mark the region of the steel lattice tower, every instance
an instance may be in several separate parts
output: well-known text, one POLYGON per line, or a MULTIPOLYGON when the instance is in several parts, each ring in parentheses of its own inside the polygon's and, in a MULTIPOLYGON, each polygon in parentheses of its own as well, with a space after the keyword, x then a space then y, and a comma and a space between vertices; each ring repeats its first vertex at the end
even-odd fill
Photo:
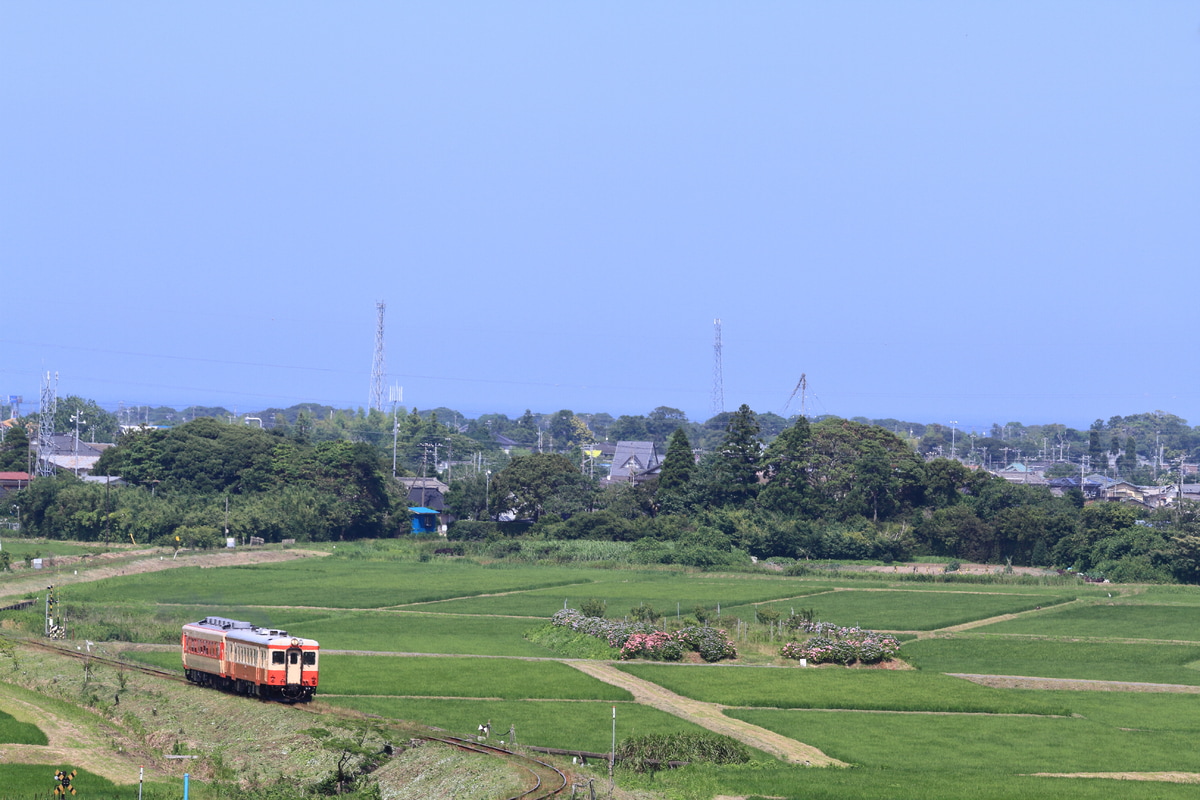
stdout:
POLYGON ((724 413, 722 353, 721 319, 717 317, 714 321, 715 334, 714 345, 714 366, 712 399, 714 415, 724 413))
POLYGON ((369 402, 369 408, 383 411, 384 393, 383 389, 384 381, 384 324, 386 305, 385 301, 378 301, 376 305, 377 311, 377 325, 376 330, 369 402))
POLYGON ((42 382, 39 412, 39 428, 37 446, 37 467, 36 472, 39 477, 53 476, 55 470, 53 463, 50 459, 53 451, 54 420, 56 413, 57 399, 56 394, 58 377, 56 372, 52 377, 50 372, 46 372, 42 382))

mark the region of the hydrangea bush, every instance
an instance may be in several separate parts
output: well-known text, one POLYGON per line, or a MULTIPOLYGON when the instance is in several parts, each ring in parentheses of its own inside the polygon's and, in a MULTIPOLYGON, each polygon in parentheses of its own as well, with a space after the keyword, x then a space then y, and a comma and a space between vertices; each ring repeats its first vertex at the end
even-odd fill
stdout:
POLYGON ((830 663, 848 665, 855 663, 872 664, 893 660, 899 652, 900 642, 893 636, 859 628, 839 626, 828 623, 791 618, 786 624, 793 631, 812 634, 803 644, 795 641, 786 643, 780 652, 783 657, 796 660, 804 659, 814 664, 830 663))
POLYGON ((661 630, 646 622, 629 622, 598 617, 589 617, 574 609, 564 609, 554 614, 551 621, 553 625, 567 627, 573 631, 605 640, 612 647, 620 650, 622 659, 646 658, 665 661, 681 661, 685 652, 695 651, 708 663, 737 657, 736 647, 728 638, 725 630, 704 626, 688 626, 672 633, 661 630))

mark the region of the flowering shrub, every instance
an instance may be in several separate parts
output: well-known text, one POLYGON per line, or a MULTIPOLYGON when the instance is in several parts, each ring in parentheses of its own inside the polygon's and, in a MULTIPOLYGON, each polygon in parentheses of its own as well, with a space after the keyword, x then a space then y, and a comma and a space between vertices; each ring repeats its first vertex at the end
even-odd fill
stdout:
POLYGON ((734 644, 727 636, 727 632, 723 629, 718 629, 706 625, 702 626, 688 626, 678 631, 676 635, 686 643, 689 649, 699 653, 703 660, 711 663, 726 659, 732 659, 737 657, 737 651, 734 644))
POLYGON ((658 631, 649 634, 636 633, 629 637, 622 648, 620 657, 624 660, 636 658, 640 656, 663 661, 681 661, 684 653, 683 641, 665 632, 658 631))
POLYGON ((680 661, 686 651, 697 651, 705 661, 714 662, 737 656, 736 646, 727 638, 726 631, 705 626, 688 626, 672 634, 658 629, 646 622, 629 622, 586 616, 574 609, 564 609, 554 614, 550 622, 556 626, 568 627, 573 631, 605 640, 610 646, 620 650, 622 660, 643 657, 667 661, 680 661))
POLYGON ((846 665, 856 663, 873 664, 894 659, 901 645, 895 637, 856 627, 843 627, 827 623, 791 618, 786 625, 794 631, 814 634, 802 644, 793 641, 783 645, 781 656, 794 660, 805 659, 814 664, 832 663, 846 665))

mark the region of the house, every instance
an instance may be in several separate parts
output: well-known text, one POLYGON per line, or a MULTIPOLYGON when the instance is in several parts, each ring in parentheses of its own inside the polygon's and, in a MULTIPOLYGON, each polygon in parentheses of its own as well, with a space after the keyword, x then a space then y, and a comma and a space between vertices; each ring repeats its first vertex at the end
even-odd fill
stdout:
POLYGON ((26 472, 6 471, 0 473, 0 500, 5 497, 28 486, 31 479, 30 474, 26 472))
POLYGON ((410 507, 419 506, 433 509, 439 513, 445 511, 445 493, 450 489, 448 485, 435 478, 409 477, 399 477, 395 479, 407 489, 407 502, 410 507))
POLYGON ((653 441, 620 441, 616 443, 609 475, 603 482, 607 484, 636 482, 638 476, 645 476, 660 466, 661 460, 653 441))
POLYGON ((50 450, 48 454, 39 453, 39 459, 47 461, 57 469, 69 471, 80 476, 88 474, 95 465, 104 449, 113 446, 110 444, 82 442, 74 434, 54 434, 50 441, 50 450))

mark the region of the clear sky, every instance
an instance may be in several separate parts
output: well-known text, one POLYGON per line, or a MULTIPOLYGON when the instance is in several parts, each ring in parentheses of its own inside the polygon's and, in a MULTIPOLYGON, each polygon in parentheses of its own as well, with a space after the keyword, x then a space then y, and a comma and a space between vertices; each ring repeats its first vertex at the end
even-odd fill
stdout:
POLYGON ((0 395, 19 394, 35 410, 43 372, 59 373, 58 394, 91 397, 102 405, 221 405, 244 412, 305 402, 367 406, 379 299, 386 302, 386 383, 402 385, 406 407, 452 407, 466 414, 572 411, 644 414, 663 404, 703 421, 714 412, 714 318, 722 318, 724 407, 783 413, 802 373, 809 413, 979 425, 1008 422, 1075 424, 1160 409, 1200 424, 1200 389, 1195 354, 1197 268, 1200 264, 1200 2, 1184 2, 353 2, 3 2, 0 24, 0 395))

